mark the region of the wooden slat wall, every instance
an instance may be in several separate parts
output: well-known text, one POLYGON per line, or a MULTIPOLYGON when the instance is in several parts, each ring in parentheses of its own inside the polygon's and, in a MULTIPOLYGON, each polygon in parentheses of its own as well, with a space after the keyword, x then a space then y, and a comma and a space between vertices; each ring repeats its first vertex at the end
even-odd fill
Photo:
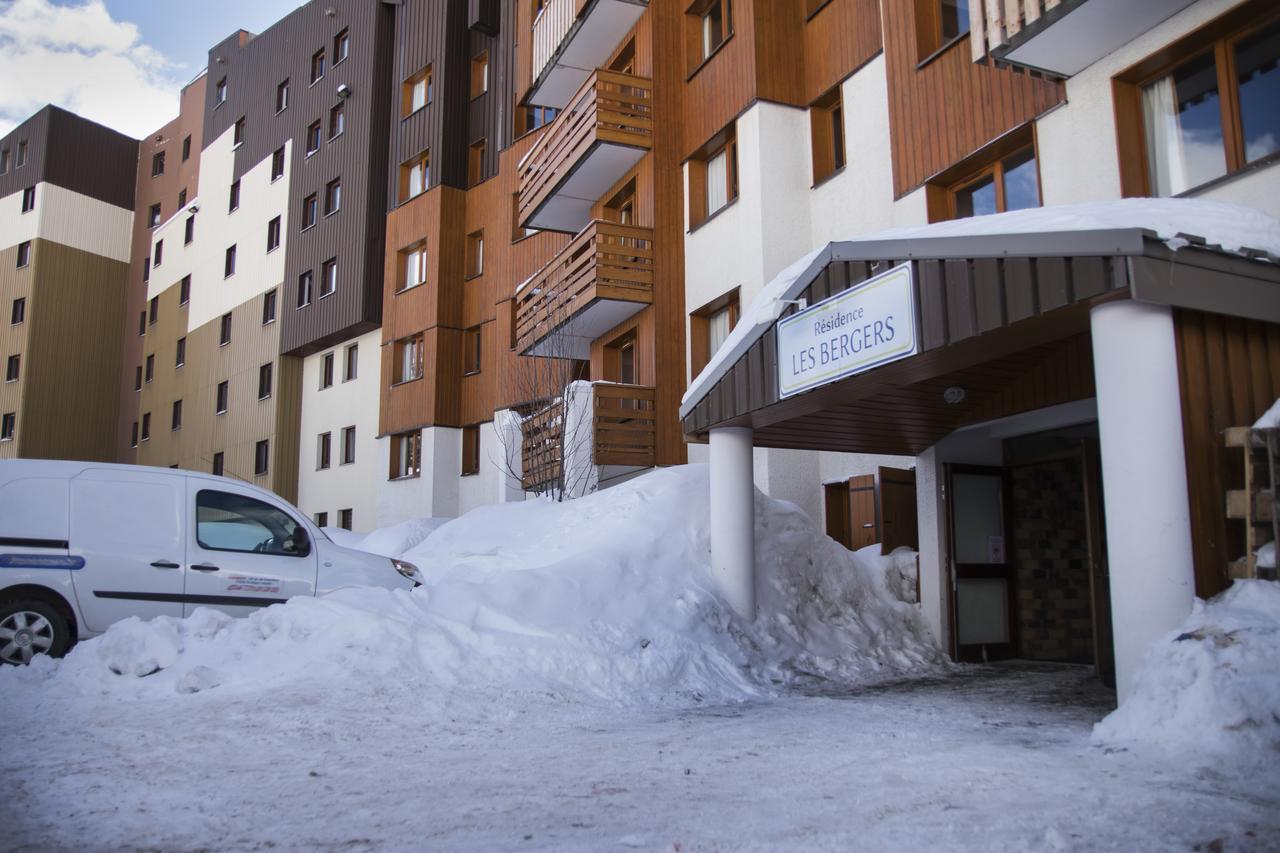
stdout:
MULTIPOLYGON (((690 155, 749 106, 757 98, 756 37, 754 6, 763 0, 738 0, 733 4, 732 19, 735 33, 688 81, 684 88, 684 107, 680 117, 684 135, 681 145, 682 159, 690 155)), ((662 18, 671 18, 676 34, 669 51, 662 54, 674 58, 663 62, 683 77, 686 68, 685 21, 681 10, 670 9, 676 3, 671 0, 660 8, 666 11, 662 18)), ((659 10, 659 4, 652 3, 649 15, 659 10)))
POLYGON ((128 264, 38 238, 33 241, 30 268, 15 270, 16 247, 0 252, 0 285, 6 295, 27 289, 25 345, 22 361, 22 400, 17 412, 17 451, 22 457, 114 461, 115 429, 120 403, 117 386, 121 368, 123 317, 128 264), (19 276, 30 280, 19 284, 19 276))
POLYGON ((1012 70, 973 64, 967 40, 963 39, 923 66, 918 68, 915 4, 904 1, 883 3, 885 44, 895 196, 900 197, 993 140, 1063 102, 1066 91, 1061 84, 1012 70))
POLYGON ((880 52, 882 48, 880 0, 832 0, 804 24, 803 39, 804 85, 801 99, 804 104, 811 103, 855 71, 880 52))
POLYGON ((1183 411, 1183 424, 1196 577, 1196 594, 1207 599, 1229 585, 1226 569, 1228 561, 1244 555, 1244 538, 1241 523, 1225 519, 1225 490, 1243 486, 1232 478, 1240 476, 1223 444, 1223 430, 1229 427, 1252 425, 1280 395, 1280 326, 1184 310, 1174 310, 1183 411))

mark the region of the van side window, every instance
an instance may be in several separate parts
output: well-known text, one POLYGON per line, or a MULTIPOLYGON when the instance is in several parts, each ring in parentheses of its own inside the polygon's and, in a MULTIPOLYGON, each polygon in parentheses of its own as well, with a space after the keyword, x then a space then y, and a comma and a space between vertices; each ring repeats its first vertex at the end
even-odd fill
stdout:
POLYGON ((200 490, 197 495, 197 542, 204 549, 259 553, 270 555, 304 557, 310 553, 310 545, 306 532, 290 515, 262 501, 242 495, 213 490, 200 490))

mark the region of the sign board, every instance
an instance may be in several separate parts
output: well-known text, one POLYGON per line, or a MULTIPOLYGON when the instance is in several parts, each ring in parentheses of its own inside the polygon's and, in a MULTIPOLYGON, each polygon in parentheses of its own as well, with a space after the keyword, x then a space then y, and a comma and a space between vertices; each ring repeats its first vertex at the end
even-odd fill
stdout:
POLYGON ((776 328, 778 376, 780 396, 785 398, 918 353, 917 316, 911 263, 905 263, 780 321, 776 328))

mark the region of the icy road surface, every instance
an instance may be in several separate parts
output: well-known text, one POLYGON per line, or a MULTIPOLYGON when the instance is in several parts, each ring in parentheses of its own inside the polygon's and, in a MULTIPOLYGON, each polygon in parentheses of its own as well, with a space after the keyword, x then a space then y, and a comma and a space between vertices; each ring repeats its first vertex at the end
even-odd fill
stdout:
POLYGON ((0 849, 417 850, 1143 850, 1280 850, 1280 759, 1249 773, 1230 773, 1089 745, 1090 726, 1108 711, 1110 698, 1083 668, 1019 666, 964 668, 961 673, 839 693, 817 688, 778 699, 677 711, 597 709, 551 697, 460 709, 424 722, 408 692, 390 682, 376 692, 285 690, 276 695, 193 703, 189 713, 176 713, 174 703, 128 703, 128 715, 107 719, 70 712, 53 719, 8 719, 0 730, 0 769, 7 789, 0 799, 0 849))

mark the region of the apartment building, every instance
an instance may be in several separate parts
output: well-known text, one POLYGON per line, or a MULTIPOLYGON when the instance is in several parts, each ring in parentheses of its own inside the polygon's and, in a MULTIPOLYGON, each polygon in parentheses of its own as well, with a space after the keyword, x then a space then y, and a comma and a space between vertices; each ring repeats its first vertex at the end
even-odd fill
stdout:
POLYGON ((0 140, 0 354, 6 373, 0 389, 0 458, 74 458, 109 461, 115 458, 116 422, 121 403, 117 385, 125 343, 122 338, 134 210, 134 172, 139 142, 51 105, 35 114, 0 140))
POLYGON ((754 609, 749 511, 733 503, 754 482, 826 519, 830 534, 850 544, 864 525, 881 539, 919 549, 921 603, 940 640, 960 658, 1023 657, 1093 664, 1126 695, 1144 648, 1189 613, 1192 594, 1212 596, 1246 563, 1242 529, 1226 518, 1224 489, 1237 477, 1221 439, 1226 428, 1251 424, 1278 395, 1276 258, 1203 244, 1194 218, 1182 221, 1189 245, 1174 252, 1142 230, 1142 213, 1091 228, 1046 214, 1028 234, 970 234, 945 219, 1145 196, 1231 201, 1280 216, 1280 22, 1273 3, 1175 0, 1122 9, 1099 1, 999 3, 835 1, 788 5, 741 0, 697 5, 703 39, 689 43, 701 60, 686 89, 686 287, 693 380, 710 354, 695 331, 736 299, 744 307, 770 285, 778 320, 729 336, 734 310, 711 337, 726 342, 717 364, 694 383, 681 411, 695 457, 712 462, 713 563, 742 610, 754 609), (894 356, 806 385, 788 344, 808 320, 869 298, 873 284, 916 323, 912 342, 894 356), (886 497, 901 492, 874 454, 897 456, 890 469, 908 469, 914 498, 905 508, 886 497))

